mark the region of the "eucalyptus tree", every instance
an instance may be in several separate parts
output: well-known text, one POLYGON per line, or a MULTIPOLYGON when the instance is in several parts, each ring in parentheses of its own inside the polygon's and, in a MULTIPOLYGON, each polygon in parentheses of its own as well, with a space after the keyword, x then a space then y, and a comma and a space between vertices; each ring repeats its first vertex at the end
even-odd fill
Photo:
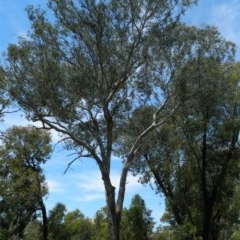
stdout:
POLYGON ((44 238, 42 239, 47 240, 47 220, 46 209, 42 198, 48 193, 48 191, 44 175, 42 171, 41 164, 45 163, 50 156, 51 151, 50 138, 49 134, 43 130, 38 130, 32 127, 13 127, 5 132, 2 141, 2 145, 0 149, 0 197, 0 207, 1 211, 0 218, 0 225, 1 229, 7 232, 7 239, 17 236, 21 239, 23 237, 25 228, 34 216, 39 209, 42 213, 44 238))
POLYGON ((226 217, 226 212, 232 201, 236 187, 238 177, 240 172, 239 165, 239 132, 240 128, 239 115, 239 71, 234 63, 230 66, 226 63, 216 60, 203 58, 192 64, 192 68, 183 72, 183 77, 186 73, 195 72, 193 75, 195 82, 194 86, 189 86, 193 91, 195 98, 189 104, 190 108, 188 113, 181 126, 186 142, 186 156, 194 159, 195 164, 194 168, 195 176, 194 180, 199 187, 201 199, 200 209, 203 213, 201 217, 201 234, 204 239, 219 239, 221 227, 221 223, 226 217), (201 65, 201 69, 197 68, 201 65))
POLYGON ((9 85, 9 92, 27 114, 28 119, 41 122, 44 128, 53 129, 62 134, 68 147, 77 151, 78 157, 87 157, 96 161, 101 173, 106 193, 110 238, 119 240, 119 228, 125 192, 127 175, 139 149, 146 136, 164 123, 167 119, 171 117, 178 107, 178 102, 173 89, 169 88, 170 84, 175 78, 176 69, 180 68, 195 50, 190 47, 195 38, 191 35, 192 29, 184 27, 180 22, 181 17, 189 7, 196 1, 174 0, 146 0, 134 1, 100 0, 102 1, 86 0, 73 1, 69 0, 50 0, 48 5, 55 15, 50 21, 41 9, 27 8, 29 18, 32 27, 27 38, 20 38, 18 44, 10 45, 8 49, 8 57, 4 67, 9 85), (135 137, 130 146, 125 146, 119 125, 127 124, 134 111, 143 106, 151 106, 153 111, 148 125, 135 137), (126 153, 122 157, 123 163, 119 186, 113 186, 110 176, 113 152, 125 147, 126 153))
MULTIPOLYGON (((172 225, 178 227, 177 239, 191 239, 200 235, 204 240, 213 239, 219 239, 231 215, 232 222, 238 222, 239 213, 234 206, 236 191, 239 181, 239 132, 240 128, 239 115, 239 81, 240 77, 239 64, 232 62, 231 52, 233 45, 223 40, 216 31, 212 29, 202 46, 196 59, 191 59, 178 73, 177 81, 173 87, 178 89, 180 98, 183 102, 183 108, 166 124, 147 139, 139 151, 138 159, 132 169, 135 174, 141 173, 141 180, 146 183, 154 179, 159 192, 164 194, 166 201, 167 213, 163 217, 172 225), (235 217, 230 213, 234 208, 235 217), (231 58, 226 58, 227 54, 231 58)), ((132 127, 126 129, 127 137, 134 134, 137 129, 144 127, 149 120, 146 116, 150 110, 145 108, 140 111, 145 112, 145 117, 141 119, 142 113, 136 115, 132 120, 132 127)))

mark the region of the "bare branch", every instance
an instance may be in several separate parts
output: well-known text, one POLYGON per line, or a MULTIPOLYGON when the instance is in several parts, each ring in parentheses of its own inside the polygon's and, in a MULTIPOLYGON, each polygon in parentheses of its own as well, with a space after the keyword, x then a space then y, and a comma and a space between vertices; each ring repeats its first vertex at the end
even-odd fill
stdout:
POLYGON ((126 163, 129 164, 133 159, 137 151, 138 151, 140 142, 142 141, 144 137, 156 128, 160 126, 164 123, 171 117, 172 117, 174 113, 175 113, 178 108, 178 106, 181 104, 177 104, 172 110, 171 113, 170 113, 160 121, 158 122, 156 122, 156 115, 159 114, 160 110, 163 110, 163 106, 164 106, 165 106, 166 102, 165 100, 164 105, 155 112, 153 116, 153 121, 151 125, 147 128, 138 136, 131 149, 128 156, 126 163))
POLYGON ((79 156, 75 158, 70 162, 68 163, 67 167, 64 171, 63 174, 66 174, 71 165, 78 159, 79 159, 79 156))
POLYGON ((70 138, 76 143, 80 146, 81 146, 86 149, 97 162, 100 166, 102 163, 102 161, 101 160, 94 149, 86 142, 83 141, 78 138, 76 138, 74 134, 65 127, 58 122, 52 122, 48 120, 43 118, 39 118, 38 120, 45 124, 49 126, 50 129, 53 129, 66 135, 70 138))

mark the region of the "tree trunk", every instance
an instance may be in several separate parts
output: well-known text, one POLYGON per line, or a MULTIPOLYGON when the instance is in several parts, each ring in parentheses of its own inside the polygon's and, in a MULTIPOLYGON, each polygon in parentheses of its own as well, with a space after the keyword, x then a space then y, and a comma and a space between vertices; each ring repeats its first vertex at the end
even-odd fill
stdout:
POLYGON ((106 197, 108 212, 108 221, 109 239, 112 240, 119 240, 120 238, 120 226, 119 213, 117 213, 116 209, 115 192, 115 188, 116 187, 112 186, 109 175, 102 172, 102 178, 104 183, 105 189, 106 197))
POLYGON ((211 216, 212 210, 211 205, 210 207, 207 203, 207 206, 205 206, 204 216, 203 223, 202 236, 203 240, 209 240, 210 233, 211 227, 211 216))
POLYGON ((202 231, 202 236, 203 240, 207 240, 209 239, 210 231, 211 227, 210 226, 211 220, 210 222, 212 211, 212 204, 209 203, 210 199, 207 187, 207 141, 207 127, 208 113, 206 113, 205 119, 205 123, 203 131, 202 148, 201 176, 201 182, 202 194, 204 203, 204 207, 202 231))
MULTIPOLYGON (((114 205, 110 204, 108 204, 108 215, 109 231, 109 239, 114 240, 119 240, 120 238, 120 223, 117 216, 115 204, 114 205)), ((114 193, 114 190, 113 191, 114 193)))
POLYGON ((48 221, 47 217, 46 208, 43 202, 43 200, 39 200, 41 201, 39 202, 42 214, 43 228, 43 240, 48 240, 48 221))

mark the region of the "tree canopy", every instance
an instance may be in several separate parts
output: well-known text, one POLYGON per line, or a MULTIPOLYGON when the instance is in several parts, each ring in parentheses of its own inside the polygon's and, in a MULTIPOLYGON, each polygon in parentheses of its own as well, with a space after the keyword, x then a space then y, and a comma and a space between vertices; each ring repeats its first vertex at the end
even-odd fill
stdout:
MULTIPOLYGON (((150 182, 153 177, 159 192, 164 194, 168 213, 162 218, 174 226, 179 226, 178 239, 191 239, 195 236, 200 236, 204 239, 217 239, 221 236, 226 236, 225 228, 228 221, 229 238, 235 230, 234 223, 239 222, 239 210, 234 209, 236 193, 238 195, 239 175, 239 132, 240 128, 239 119, 239 64, 222 62, 215 59, 200 56, 196 61, 191 61, 179 74, 180 87, 178 91, 182 92, 184 108, 161 128, 147 139, 139 152, 139 157, 132 169, 135 174, 140 173, 142 182, 150 182), (236 216, 231 214, 232 209, 236 216)), ((138 128, 147 121, 145 117, 139 120, 142 115, 138 115, 136 120, 132 119, 133 125, 138 128)))

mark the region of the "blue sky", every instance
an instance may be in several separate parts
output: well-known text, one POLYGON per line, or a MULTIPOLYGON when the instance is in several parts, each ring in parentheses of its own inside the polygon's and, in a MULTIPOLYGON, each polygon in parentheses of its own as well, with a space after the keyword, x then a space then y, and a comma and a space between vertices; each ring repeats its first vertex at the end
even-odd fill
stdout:
MULTIPOLYGON (((102 181, 97 166, 94 161, 86 159, 79 160, 74 163, 68 171, 67 174, 63 174, 68 162, 74 158, 67 152, 62 150, 61 145, 57 145, 51 159, 45 164, 44 169, 49 188, 49 194, 46 200, 47 209, 51 209, 57 202, 61 202, 66 205, 68 210, 73 210, 78 207, 87 217, 93 217, 96 211, 105 205, 105 196, 102 181)), ((238 61, 240 57, 240 29, 239 25, 240 19, 240 0, 200 0, 197 6, 192 7, 184 18, 187 23, 195 25, 208 24, 216 26, 224 37, 229 40, 235 42, 238 47, 237 56, 238 61)), ((6 1, 0 0, 0 53, 6 50, 9 43, 15 43, 20 35, 25 36, 30 26, 24 8, 29 4, 37 6, 40 5, 45 8, 47 0, 10 0, 6 1)), ((143 186, 139 184, 136 177, 129 175, 125 200, 125 206, 128 207, 131 199, 134 194, 139 193, 145 200, 148 208, 152 209, 155 221, 158 221, 164 210, 164 201, 148 186, 143 186)), ((13 125, 25 125, 29 124, 21 114, 9 114, 5 116, 4 121, 0 126, 0 131, 13 125)), ((113 183, 117 188, 119 176, 121 169, 121 162, 116 159, 113 162, 112 177, 113 183)), ((57 134, 53 132, 53 138, 56 142, 59 138, 57 134)))

